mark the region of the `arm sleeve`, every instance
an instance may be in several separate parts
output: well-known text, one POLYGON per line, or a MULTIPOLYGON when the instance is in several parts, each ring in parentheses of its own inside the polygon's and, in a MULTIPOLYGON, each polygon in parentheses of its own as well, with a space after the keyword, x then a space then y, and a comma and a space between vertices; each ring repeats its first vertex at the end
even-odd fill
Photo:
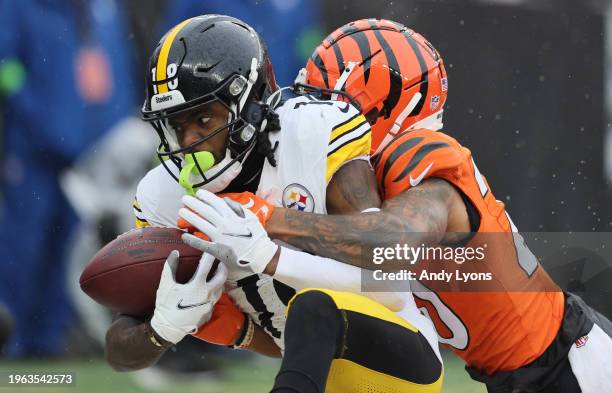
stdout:
POLYGON ((330 289, 360 294, 380 303, 396 313, 404 308, 408 294, 403 292, 361 292, 361 269, 335 260, 314 255, 282 246, 279 260, 274 278, 292 287, 297 291, 309 287, 330 289))

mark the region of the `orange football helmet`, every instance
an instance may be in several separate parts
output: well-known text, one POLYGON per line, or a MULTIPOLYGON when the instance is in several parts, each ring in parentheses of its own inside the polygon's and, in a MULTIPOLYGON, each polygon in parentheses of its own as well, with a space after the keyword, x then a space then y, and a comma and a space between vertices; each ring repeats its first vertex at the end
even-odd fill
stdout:
POLYGON ((363 19, 346 24, 333 32, 316 48, 302 73, 301 82, 328 91, 332 99, 349 99, 359 104, 361 110, 372 124, 372 154, 383 148, 397 132, 408 129, 425 128, 436 130, 442 129, 442 115, 447 96, 448 84, 443 61, 436 49, 421 35, 399 23, 381 19, 363 19), (333 90, 344 92, 344 96, 333 92, 333 90))

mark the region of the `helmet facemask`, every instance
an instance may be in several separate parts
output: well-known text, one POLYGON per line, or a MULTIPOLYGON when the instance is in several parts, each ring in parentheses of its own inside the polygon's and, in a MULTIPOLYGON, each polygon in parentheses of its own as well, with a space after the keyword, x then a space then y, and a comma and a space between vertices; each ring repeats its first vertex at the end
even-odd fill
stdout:
MULTIPOLYGON (((275 114, 265 102, 269 95, 277 89, 271 62, 264 42, 254 29, 238 19, 222 15, 203 15, 180 22, 162 37, 149 62, 146 97, 142 110, 143 119, 152 124, 161 141, 157 153, 162 163, 170 174, 190 193, 200 186, 214 192, 223 190, 238 176, 245 161, 257 145, 258 151, 263 139, 257 135, 269 132, 268 119, 274 118, 275 114), (191 114, 206 117, 204 109, 211 109, 213 121, 209 123, 191 114), (186 134, 178 136, 176 125, 185 127, 186 134), (206 122, 204 126, 192 123, 196 120, 206 122), (214 108, 203 108, 214 103, 214 108), (221 116, 221 105, 225 110, 221 116)), ((249 167, 249 175, 254 168, 249 167)))
MULTIPOLYGON (((204 187, 212 192, 219 192, 240 173, 241 166, 257 142, 256 134, 261 130, 269 107, 248 97, 257 93, 252 90, 252 79, 257 79, 257 74, 247 80, 241 74, 229 79, 216 90, 200 98, 195 102, 180 103, 171 107, 147 112, 143 109, 143 117, 152 124, 160 139, 157 155, 170 174, 192 195, 198 187, 204 187), (225 124, 211 131, 205 136, 188 145, 181 148, 175 121, 177 116, 190 112, 199 110, 213 103, 219 103, 227 110, 228 118, 225 124), (198 146, 216 136, 229 129, 224 157, 215 159, 211 152, 198 151, 198 146), (167 165, 170 160, 179 170, 178 177, 167 165)), ((156 102, 152 102, 153 110, 156 102)))

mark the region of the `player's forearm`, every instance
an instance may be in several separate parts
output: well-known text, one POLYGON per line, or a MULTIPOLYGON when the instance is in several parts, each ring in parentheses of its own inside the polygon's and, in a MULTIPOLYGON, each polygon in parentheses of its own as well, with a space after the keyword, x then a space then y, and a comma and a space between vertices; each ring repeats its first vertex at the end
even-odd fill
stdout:
POLYGON ((147 322, 143 322, 137 319, 124 315, 120 315, 113 323, 107 332, 106 339, 105 357, 110 366, 116 371, 132 371, 146 368, 155 364, 171 344, 166 342, 157 337, 162 346, 158 346, 150 339, 151 329, 147 322))
POLYGON ((381 212, 333 216, 299 212, 294 210, 277 208, 266 225, 266 229, 271 237, 285 242, 305 251, 371 270, 373 266, 365 251, 378 247, 394 246, 398 242, 414 247, 425 245, 438 244, 445 234, 448 215, 447 202, 450 185, 442 180, 429 181, 428 187, 418 187, 384 202, 381 212))

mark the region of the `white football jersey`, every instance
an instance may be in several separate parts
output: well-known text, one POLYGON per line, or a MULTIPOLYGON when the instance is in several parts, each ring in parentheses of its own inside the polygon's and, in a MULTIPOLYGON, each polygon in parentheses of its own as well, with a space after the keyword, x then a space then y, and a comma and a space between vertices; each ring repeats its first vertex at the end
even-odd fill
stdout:
MULTIPOLYGON (((355 159, 368 160, 371 140, 369 124, 356 108, 346 103, 331 101, 318 101, 309 96, 301 96, 287 100, 277 110, 282 131, 270 133, 270 139, 273 147, 278 141, 278 146, 275 151, 276 168, 266 160, 256 194, 276 205, 307 212, 326 213, 325 201, 327 184, 335 172, 345 163, 355 159)), ((228 293, 238 306, 269 333, 280 347, 284 346, 283 335, 286 317, 286 305, 297 291, 267 275, 253 274, 229 284, 228 293)), ((168 173, 162 164, 149 171, 138 185, 134 206, 137 227, 151 226, 176 227, 178 211, 182 206, 181 197, 187 193, 168 173)), ((168 167, 178 175, 178 169, 170 163, 168 167)))

